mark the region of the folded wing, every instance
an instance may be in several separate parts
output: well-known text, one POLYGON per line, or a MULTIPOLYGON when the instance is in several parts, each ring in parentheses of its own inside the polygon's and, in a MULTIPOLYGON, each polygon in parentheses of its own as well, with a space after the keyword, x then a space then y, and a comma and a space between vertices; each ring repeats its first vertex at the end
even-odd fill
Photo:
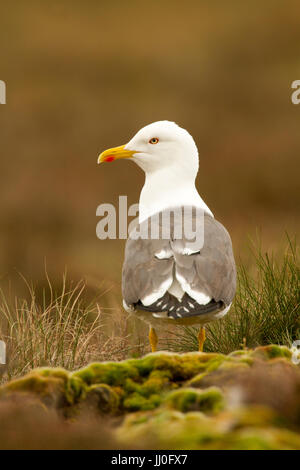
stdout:
POLYGON ((185 238, 179 239, 174 238, 174 220, 170 233, 170 239, 135 238, 138 230, 139 234, 146 221, 136 227, 131 233, 126 244, 122 278, 122 287, 124 302, 131 309, 138 309, 150 311, 156 316, 160 316, 162 312, 170 318, 180 318, 200 315, 222 310, 230 305, 234 297, 236 286, 236 271, 230 236, 222 224, 208 214, 204 214, 203 220, 204 228, 204 238, 202 243, 190 250, 189 240, 185 238))

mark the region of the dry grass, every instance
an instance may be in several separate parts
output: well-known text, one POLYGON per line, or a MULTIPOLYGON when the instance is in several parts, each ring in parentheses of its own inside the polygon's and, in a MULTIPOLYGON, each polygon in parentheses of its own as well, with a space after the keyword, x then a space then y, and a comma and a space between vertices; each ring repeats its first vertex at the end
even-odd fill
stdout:
POLYGON ((6 341, 8 354, 7 360, 8 364, 2 380, 6 380, 22 375, 31 369, 42 366, 63 367, 69 370, 73 370, 94 361, 113 360, 119 360, 124 358, 133 351, 139 350, 140 345, 134 346, 130 343, 128 331, 127 318, 125 314, 119 315, 116 309, 100 307, 102 295, 91 301, 87 301, 86 284, 83 280, 75 284, 67 281, 66 275, 63 279, 60 292, 55 293, 50 280, 47 275, 48 288, 43 291, 42 302, 37 299, 36 289, 24 279, 28 289, 28 295, 26 299, 15 298, 12 303, 1 290, 0 305, 0 315, 1 321, 0 337, 6 341))

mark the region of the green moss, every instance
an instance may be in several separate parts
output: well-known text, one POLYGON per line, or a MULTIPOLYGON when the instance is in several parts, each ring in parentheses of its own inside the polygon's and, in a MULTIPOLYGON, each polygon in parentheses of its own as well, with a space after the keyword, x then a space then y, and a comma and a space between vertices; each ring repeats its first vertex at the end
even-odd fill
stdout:
POLYGON ((87 393, 85 399, 88 402, 92 403, 97 409, 103 413, 110 413, 115 414, 119 409, 120 402, 120 398, 118 394, 113 390, 113 388, 105 384, 99 385, 93 385, 88 388, 87 393))
MULTIPOLYGON (((298 383, 295 370, 290 361, 290 351, 284 347, 270 345, 253 350, 237 351, 227 356, 215 353, 198 353, 176 354, 161 352, 148 355, 144 357, 118 362, 94 363, 77 371, 70 373, 62 369, 38 369, 23 377, 0 387, 0 395, 4 396, 21 392, 34 394, 43 403, 59 410, 60 414, 74 421, 80 416, 103 414, 126 416, 124 422, 115 432, 121 444, 132 445, 138 440, 140 445, 146 448, 207 449, 247 449, 300 448, 298 433, 284 434, 281 428, 283 422, 280 415, 275 415, 269 408, 263 407, 243 406, 237 410, 226 407, 226 396, 230 400, 230 391, 239 386, 242 392, 252 389, 245 377, 256 363, 259 371, 269 367, 277 367, 276 363, 280 362, 288 367, 283 367, 281 373, 291 377, 288 371, 293 367, 295 377, 293 383, 298 383)), ((265 403, 262 390, 262 403, 265 403)))
POLYGON ((69 377, 69 373, 61 369, 36 369, 23 377, 12 381, 6 384, 0 388, 0 396, 4 397, 13 394, 34 395, 42 400, 43 403, 52 408, 57 408, 65 406, 67 403, 66 393, 65 392, 69 377))
POLYGON ((173 354, 165 352, 157 352, 159 353, 150 354, 141 359, 134 360, 134 364, 137 368, 139 372, 142 377, 149 376, 153 370, 162 371, 168 371, 169 377, 173 379, 176 372, 179 373, 179 371, 181 360, 179 354, 173 354))
POLYGON ((216 413, 224 408, 224 397, 220 389, 212 387, 205 390, 198 390, 191 388, 185 388, 172 392, 168 394, 165 401, 167 405, 179 411, 186 412, 194 410, 202 411, 203 412, 216 413))
POLYGON ((56 378, 61 379, 65 382, 67 381, 70 374, 65 369, 61 368, 39 368, 34 370, 39 373, 41 376, 46 377, 56 378))
POLYGON ((246 356, 250 353, 249 352, 246 348, 245 350, 237 350, 230 353, 229 353, 227 357, 237 357, 246 356))
POLYGON ((141 395, 149 396, 150 394, 159 393, 168 388, 173 388, 175 385, 172 383, 169 371, 165 370, 166 371, 153 370, 148 377, 144 382, 140 388, 141 395))
MULTIPOLYGON (((0 387, 2 399, 13 394, 33 394, 39 402, 57 409, 61 415, 74 421, 80 416, 115 415, 124 415, 124 422, 115 429, 116 438, 120 445, 134 445, 138 441, 142 448, 192 449, 300 449, 300 436, 295 432, 282 429, 283 417, 265 406, 248 406, 240 404, 240 408, 227 408, 225 396, 231 401, 229 392, 236 387, 241 387, 241 393, 251 391, 251 385, 245 378, 254 365, 258 365, 258 372, 271 367, 278 367, 278 362, 285 366, 279 370, 297 385, 297 369, 290 362, 290 351, 285 347, 272 345, 251 350, 237 351, 227 356, 215 353, 198 353, 176 354, 161 352, 148 355, 144 357, 120 362, 94 363, 73 373, 60 369, 45 368, 36 370, 25 376, 0 387), (293 368, 293 376, 288 372, 293 368)), ((266 403, 262 389, 262 403, 266 403)), ((294 414, 297 412, 295 404, 294 414)))
POLYGON ((228 370, 234 370, 249 369, 252 364, 250 363, 246 360, 241 360, 237 362, 233 361, 226 361, 221 364, 218 369, 219 371, 228 370))
POLYGON ((277 423, 278 418, 275 412, 269 408, 264 406, 254 405, 250 405, 246 406, 243 406, 234 410, 227 410, 228 419, 234 420, 236 421, 235 428, 249 427, 262 428, 268 426, 272 426, 277 423))
POLYGON ((150 354, 140 359, 131 359, 117 363, 95 363, 73 373, 72 377, 79 378, 88 385, 99 383, 105 383, 112 386, 121 386, 125 388, 126 393, 135 392, 145 395, 149 395, 166 387, 176 387, 176 383, 192 378, 196 373, 208 373, 216 369, 226 360, 226 356, 219 354, 207 354, 194 352, 180 355, 165 352, 150 354))
POLYGON ((291 359, 292 354, 290 350, 285 346, 271 345, 267 345, 269 346, 264 346, 258 347, 250 354, 254 357, 259 357, 264 359, 268 359, 281 358, 291 359))
POLYGON ((100 383, 105 383, 109 385, 116 385, 114 386, 122 385, 127 378, 138 378, 139 374, 137 368, 136 369, 129 359, 128 361, 123 361, 119 363, 108 362, 106 363, 94 363, 78 371, 73 373, 73 376, 78 377, 89 385, 100 383))
POLYGON ((124 410, 133 411, 142 410, 146 411, 147 410, 151 410, 157 407, 161 404, 162 399, 161 398, 158 394, 154 394, 147 398, 137 393, 132 393, 131 395, 124 399, 123 406, 124 410))
MULTIPOLYGON (((152 412, 136 413, 128 416, 121 427, 116 430, 116 436, 122 445, 138 441, 143 448, 184 449, 237 449, 241 450, 252 449, 262 450, 291 449, 300 449, 300 437, 297 433, 274 427, 267 419, 263 427, 245 423, 241 417, 245 418, 243 409, 222 413, 209 417, 200 412, 193 412, 183 413, 173 410, 167 411, 161 408, 152 412)), ((252 413, 259 416, 252 421, 258 423, 263 421, 264 413, 263 409, 252 409, 252 413)), ((266 410, 266 417, 269 411, 266 410)))
POLYGON ((174 387, 170 381, 168 371, 157 371, 153 370, 150 374, 148 378, 144 378, 143 382, 137 382, 129 378, 127 378, 124 384, 124 389, 127 395, 133 392, 141 394, 143 396, 148 397, 153 394, 162 392, 164 388, 165 389, 174 387))
POLYGON ((195 352, 183 354, 178 354, 163 352, 150 354, 141 359, 136 359, 128 361, 135 367, 138 369, 140 376, 145 376, 150 374, 152 370, 168 371, 169 378, 175 380, 187 380, 200 371, 209 370, 224 360, 226 356, 212 353, 208 354, 195 352))
POLYGON ((196 374, 202 371, 208 372, 218 367, 220 363, 221 364, 226 357, 220 354, 215 354, 191 353, 187 353, 182 356, 180 367, 181 376, 186 380, 191 378, 196 374))
POLYGON ((34 393, 42 396, 51 394, 56 393, 62 393, 64 390, 69 377, 69 373, 62 369, 36 369, 23 377, 12 381, 6 384, 2 387, 0 393, 4 394, 10 392, 25 392, 34 393))
POLYGON ((79 377, 75 377, 71 376, 67 384, 66 389, 66 393, 69 399, 69 402, 72 403, 79 401, 81 399, 85 399, 88 387, 79 377))
POLYGON ((127 378, 124 383, 123 385, 123 389, 126 395, 132 393, 136 392, 139 393, 141 388, 141 385, 133 380, 129 378, 127 378))

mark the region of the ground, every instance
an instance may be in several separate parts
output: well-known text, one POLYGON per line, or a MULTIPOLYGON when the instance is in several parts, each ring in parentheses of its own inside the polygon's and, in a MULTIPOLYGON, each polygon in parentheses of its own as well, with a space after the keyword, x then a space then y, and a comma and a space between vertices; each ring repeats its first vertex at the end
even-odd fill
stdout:
POLYGON ((252 350, 245 349, 226 355, 215 353, 200 353, 196 352, 179 354, 164 352, 149 354, 141 358, 115 362, 93 363, 73 373, 61 368, 39 368, 22 377, 6 383, 0 388, 1 444, 3 448, 53 448, 180 449, 300 449, 300 368, 292 362, 291 350, 283 346, 270 345, 252 350))

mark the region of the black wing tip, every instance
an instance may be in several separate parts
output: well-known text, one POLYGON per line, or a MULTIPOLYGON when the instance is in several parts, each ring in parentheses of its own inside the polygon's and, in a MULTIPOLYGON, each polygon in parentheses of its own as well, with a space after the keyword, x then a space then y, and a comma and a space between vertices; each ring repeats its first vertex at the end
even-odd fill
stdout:
POLYGON ((149 306, 145 306, 140 300, 136 303, 134 305, 135 308, 153 313, 158 313, 167 312, 167 316, 171 319, 180 319, 192 317, 199 316, 222 310, 226 307, 223 301, 215 301, 213 298, 208 304, 204 305, 199 304, 191 297, 185 293, 181 301, 172 295, 167 292, 164 296, 149 306), (166 305, 166 307, 164 308, 161 307, 166 305))
POLYGON ((225 307, 223 302, 221 301, 216 302, 216 301, 212 299, 208 304, 204 305, 196 304, 196 305, 192 312, 191 310, 186 311, 184 307, 180 307, 174 311, 170 312, 168 312, 168 317, 170 317, 174 319, 181 319, 194 317, 208 314, 213 312, 217 312, 221 310, 225 307))

